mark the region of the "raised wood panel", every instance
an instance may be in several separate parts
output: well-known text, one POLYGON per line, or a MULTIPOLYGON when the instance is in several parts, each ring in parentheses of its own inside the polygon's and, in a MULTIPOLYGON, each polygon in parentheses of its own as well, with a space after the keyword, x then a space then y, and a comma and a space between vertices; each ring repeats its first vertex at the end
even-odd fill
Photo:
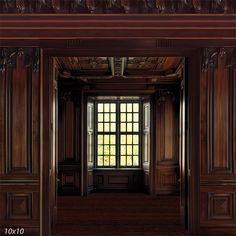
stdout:
POLYGON ((177 141, 177 123, 177 108, 176 99, 174 93, 171 91, 161 91, 158 100, 158 122, 157 126, 158 138, 157 137, 158 143, 158 149, 159 155, 156 156, 158 162, 169 161, 178 162, 177 141))
POLYGON ((58 193, 61 195, 66 194, 64 195, 73 194, 79 194, 80 192, 80 176, 79 167, 67 166, 59 166, 59 170, 58 179, 59 177, 58 193))
POLYGON ((38 175, 39 171, 39 91, 39 74, 35 67, 35 61, 38 57, 37 49, 9 49, 3 48, 2 50, 8 63, 1 65, 3 72, 0 73, 2 78, 1 82, 3 86, 1 90, 1 104, 2 114, 5 115, 4 119, 1 124, 5 132, 1 134, 1 147, 4 152, 1 156, 2 167, 0 174, 7 174, 1 178, 5 179, 10 177, 13 178, 17 176, 17 178, 24 176, 38 175))
POLYGON ((23 194, 7 193, 7 218, 10 219, 31 219, 32 217, 32 193, 23 194))
POLYGON ((21 225, 21 227, 39 227, 39 221, 40 209, 39 211, 40 204, 39 185, 29 185, 15 184, 13 185, 1 185, 0 188, 0 225, 3 227, 7 227, 11 226, 12 227, 21 225))
POLYGON ((120 190, 137 191, 141 191, 144 189, 143 176, 143 171, 141 170, 94 170, 94 190, 101 191, 108 190, 113 191, 120 190))
POLYGON ((179 184, 178 180, 179 176, 179 169, 178 165, 173 166, 163 165, 161 166, 157 166, 156 169, 156 194, 174 194, 179 192, 179 184))
POLYGON ((231 87, 232 85, 232 78, 229 78, 229 72, 227 67, 225 67, 224 58, 223 56, 219 56, 218 63, 218 68, 214 72, 213 76, 208 79, 208 128, 209 126, 208 134, 208 138, 209 144, 208 148, 209 160, 209 173, 226 172, 232 173, 232 150, 229 149, 229 143, 232 142, 231 136, 233 129, 230 129, 230 117, 232 110, 230 100, 232 97, 231 87))
POLYGON ((208 219, 233 219, 234 217, 233 213, 234 215, 233 209, 235 209, 235 193, 208 193, 208 219))
POLYGON ((202 227, 209 227, 217 225, 219 227, 226 227, 228 226, 235 227, 236 223, 236 185, 219 184, 214 186, 212 185, 207 185, 201 186, 201 191, 200 198, 201 204, 200 221, 202 227))
POLYGON ((236 101, 235 88, 236 81, 235 70, 235 65, 232 58, 235 58, 235 50, 232 49, 215 48, 211 49, 205 49, 204 54, 205 58, 204 60, 209 62, 203 68, 201 79, 201 86, 202 90, 201 99, 201 146, 202 144, 201 155, 202 159, 201 166, 201 173, 204 177, 204 179, 209 179, 214 178, 223 179, 235 179, 235 141, 236 126, 235 125, 235 105, 236 101))

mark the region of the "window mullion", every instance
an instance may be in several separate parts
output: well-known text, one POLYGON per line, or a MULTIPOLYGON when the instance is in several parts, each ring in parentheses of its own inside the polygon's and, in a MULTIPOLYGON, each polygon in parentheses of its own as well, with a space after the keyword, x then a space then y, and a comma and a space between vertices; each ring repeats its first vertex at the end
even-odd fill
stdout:
POLYGON ((117 104, 116 117, 117 115, 116 124, 116 139, 117 143, 116 148, 116 165, 118 169, 120 166, 120 103, 118 100, 116 104, 117 104))

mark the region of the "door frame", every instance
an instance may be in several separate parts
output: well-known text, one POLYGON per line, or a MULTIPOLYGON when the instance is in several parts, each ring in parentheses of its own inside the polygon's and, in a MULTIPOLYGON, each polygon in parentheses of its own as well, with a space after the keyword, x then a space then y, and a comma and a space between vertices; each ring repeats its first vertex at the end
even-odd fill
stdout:
POLYGON ((119 47, 119 40, 111 40, 112 49, 106 48, 106 50, 102 49, 65 49, 59 48, 41 49, 41 66, 40 98, 41 104, 40 108, 41 114, 41 130, 40 134, 41 146, 41 207, 40 221, 41 235, 50 235, 51 228, 50 221, 51 212, 50 211, 50 160, 51 115, 52 109, 52 96, 53 80, 50 76, 52 68, 52 61, 53 57, 66 56, 115 56, 125 56, 129 55, 136 56, 179 56, 188 58, 188 108, 187 106, 188 113, 189 151, 188 149, 189 165, 189 191, 188 189, 189 197, 189 235, 198 235, 200 224, 199 220, 200 190, 199 180, 200 152, 200 54, 201 56, 199 49, 172 48, 172 50, 160 49, 153 50, 145 49, 140 50, 139 47, 130 49, 125 48, 123 49, 119 47))

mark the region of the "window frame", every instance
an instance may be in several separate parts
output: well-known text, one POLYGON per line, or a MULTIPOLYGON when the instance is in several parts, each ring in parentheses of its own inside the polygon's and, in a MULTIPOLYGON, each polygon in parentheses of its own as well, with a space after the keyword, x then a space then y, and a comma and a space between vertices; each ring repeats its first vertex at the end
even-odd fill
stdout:
MULTIPOLYGON (((141 98, 130 99, 127 95, 127 100, 126 98, 122 99, 118 98, 110 99, 96 99, 94 102, 94 145, 94 169, 116 169, 129 170, 141 169, 142 167, 142 136, 143 112, 142 108, 143 102, 141 98), (139 137, 139 152, 138 156, 139 160, 139 165, 137 166, 121 166, 120 159, 120 152, 121 136, 122 134, 129 135, 127 134, 133 135, 137 134, 139 137), (98 138, 99 133, 103 135, 107 134, 110 135, 115 134, 116 138, 116 145, 115 143, 116 149, 116 156, 115 154, 116 160, 116 166, 112 167, 113 166, 98 166, 97 164, 98 152, 98 141, 97 136, 98 138), (120 105, 122 103, 139 103, 139 131, 135 132, 123 132, 125 131, 120 132, 120 114, 121 116, 120 105), (116 105, 116 131, 114 132, 98 132, 98 121, 97 117, 98 113, 98 103, 115 103, 116 105)), ((132 113, 133 115, 133 110, 132 113)))

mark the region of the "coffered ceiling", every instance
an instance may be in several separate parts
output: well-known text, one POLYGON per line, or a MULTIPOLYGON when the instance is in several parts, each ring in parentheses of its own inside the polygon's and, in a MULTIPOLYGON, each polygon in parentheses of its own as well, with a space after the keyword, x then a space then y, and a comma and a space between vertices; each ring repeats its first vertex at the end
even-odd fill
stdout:
POLYGON ((181 67, 183 66, 184 60, 182 57, 58 57, 56 59, 58 63, 60 72, 60 76, 63 78, 70 78, 83 80, 94 79, 108 79, 120 77, 123 78, 132 78, 136 79, 141 78, 145 78, 166 77, 178 78, 181 72, 181 67))

